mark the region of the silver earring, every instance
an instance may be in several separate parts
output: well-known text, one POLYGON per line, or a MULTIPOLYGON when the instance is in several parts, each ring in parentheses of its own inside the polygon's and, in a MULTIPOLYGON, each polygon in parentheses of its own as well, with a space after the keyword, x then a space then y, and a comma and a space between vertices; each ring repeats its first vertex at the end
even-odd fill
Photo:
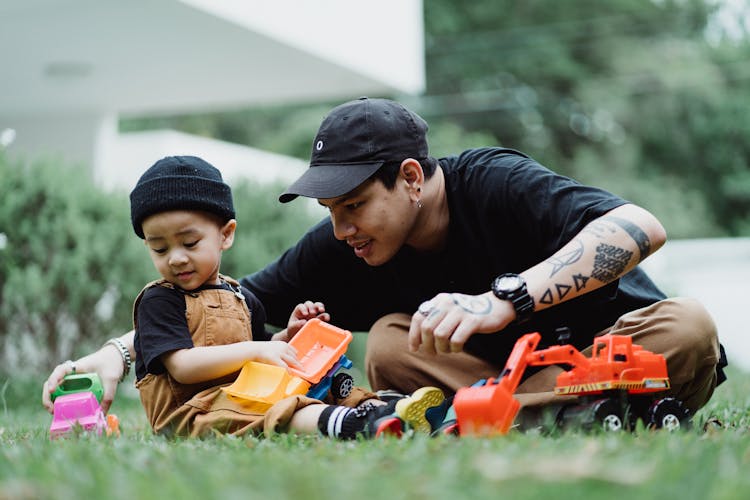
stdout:
POLYGON ((417 204, 417 208, 420 209, 421 209, 423 205, 421 201, 421 199, 418 199, 416 203, 417 204))

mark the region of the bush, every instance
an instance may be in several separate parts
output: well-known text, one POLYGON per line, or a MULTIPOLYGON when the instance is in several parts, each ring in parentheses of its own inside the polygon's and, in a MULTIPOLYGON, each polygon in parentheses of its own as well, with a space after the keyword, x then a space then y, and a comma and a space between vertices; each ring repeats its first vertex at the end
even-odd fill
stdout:
POLYGON ((93 347, 115 333, 124 332, 131 323, 132 298, 142 284, 153 275, 141 246, 130 230, 127 198, 98 191, 86 170, 47 160, 31 163, 13 162, 0 155, 0 200, 0 232, 4 243, 0 249, 0 343, 4 371, 30 370, 48 366, 93 347))
MULTIPOLYGON (((30 163, 12 162, 0 154, 0 252, 0 372, 45 372, 60 361, 90 352, 112 336, 122 334, 132 327, 132 302, 145 283, 158 277, 141 242, 134 234, 130 225, 128 197, 124 194, 103 192, 95 186, 87 170, 47 160, 30 163)), ((306 211, 303 202, 284 207, 276 200, 281 186, 264 187, 250 182, 242 182, 233 187, 239 225, 234 247, 225 256, 221 271, 239 278, 260 268, 276 257, 311 225, 315 218, 306 211)))
POLYGON ((233 247, 222 258, 222 272, 237 279, 260 269, 281 255, 281 253, 300 238, 314 223, 326 214, 323 210, 314 215, 307 209, 308 205, 301 199, 289 204, 281 204, 278 200, 278 196, 286 186, 278 185, 262 185, 248 180, 232 183, 233 197, 238 224, 233 247))

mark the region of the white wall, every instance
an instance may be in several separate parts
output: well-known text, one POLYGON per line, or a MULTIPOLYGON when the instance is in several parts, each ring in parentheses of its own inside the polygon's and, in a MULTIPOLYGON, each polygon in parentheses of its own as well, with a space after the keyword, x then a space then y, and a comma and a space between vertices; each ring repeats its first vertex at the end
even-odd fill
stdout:
POLYGON ((142 173, 156 161, 166 156, 179 155, 188 155, 199 156, 215 166, 221 171, 225 179, 231 183, 235 179, 248 178, 263 183, 268 183, 278 181, 286 184, 290 183, 303 173, 308 165, 306 161, 237 144, 202 137, 171 130, 158 130, 141 132, 125 133, 114 136, 100 158, 101 167, 96 174, 97 183, 108 189, 131 190, 142 173))
POLYGON ((750 330, 745 312, 750 311, 750 238, 727 238, 721 239, 671 240, 661 249, 645 261, 642 266, 666 294, 693 297, 701 301, 712 315, 717 324, 720 340, 725 347, 730 363, 750 372, 750 330))

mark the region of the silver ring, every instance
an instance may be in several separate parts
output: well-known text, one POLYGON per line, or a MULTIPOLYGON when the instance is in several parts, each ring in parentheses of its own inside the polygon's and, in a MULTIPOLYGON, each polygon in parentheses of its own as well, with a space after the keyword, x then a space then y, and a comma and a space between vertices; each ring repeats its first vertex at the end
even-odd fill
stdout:
POLYGON ((418 312, 422 315, 426 317, 429 316, 430 313, 435 310, 435 306, 429 301, 424 301, 426 302, 421 303, 418 309, 418 312))
POLYGON ((75 362, 71 360, 67 360, 66 363, 67 365, 68 363, 71 371, 71 373, 75 374, 76 372, 76 366, 75 362))

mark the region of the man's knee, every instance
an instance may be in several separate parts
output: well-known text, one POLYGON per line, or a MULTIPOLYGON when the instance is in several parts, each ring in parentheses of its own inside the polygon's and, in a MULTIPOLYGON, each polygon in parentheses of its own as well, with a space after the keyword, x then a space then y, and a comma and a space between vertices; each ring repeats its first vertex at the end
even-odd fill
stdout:
POLYGON ((700 302, 691 298, 676 298, 669 301, 670 311, 675 318, 677 333, 673 338, 679 345, 678 349, 685 354, 689 353, 689 358, 695 359, 695 364, 716 364, 719 359, 719 344, 716 326, 714 321, 710 314, 700 302))
POLYGON ((408 332, 408 316, 401 313, 393 313, 385 316, 376 321, 372 326, 367 336, 365 359, 366 366, 375 365, 379 365, 392 359, 398 352, 402 352, 406 343, 406 335, 408 332))
POLYGON ((697 343, 704 343, 717 344, 717 333, 716 326, 713 319, 710 314, 702 304, 697 299, 680 297, 671 300, 672 306, 676 308, 675 314, 679 319, 681 327, 685 333, 685 337, 691 337, 686 342, 697 343))
POLYGON ((365 368, 370 386, 375 390, 387 388, 391 389, 396 387, 394 379, 399 371, 398 367, 405 361, 403 357, 408 353, 407 342, 407 336, 410 318, 407 314, 395 313, 382 317, 373 324, 367 336, 365 359, 365 368))
POLYGON ((668 359, 669 370, 674 392, 693 413, 709 400, 717 382, 717 368, 720 358, 719 344, 716 326, 710 314, 700 302, 691 298, 676 298, 670 300, 667 306, 675 318, 677 334, 673 336, 675 345, 668 359))

